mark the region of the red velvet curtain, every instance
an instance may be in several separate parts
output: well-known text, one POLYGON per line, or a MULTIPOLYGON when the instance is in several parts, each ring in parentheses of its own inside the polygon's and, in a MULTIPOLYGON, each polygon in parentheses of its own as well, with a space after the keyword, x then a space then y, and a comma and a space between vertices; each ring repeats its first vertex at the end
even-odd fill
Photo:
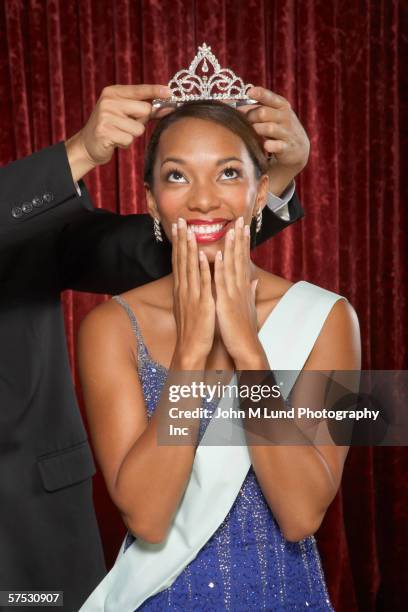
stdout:
MULTIPOLYGON (((401 198, 407 174, 404 170, 402 125, 408 121, 400 90, 407 84, 406 57, 401 46, 408 33, 408 4, 394 0, 198 0, 3 0, 0 4, 0 161, 1 165, 71 135, 83 125, 104 86, 114 83, 166 82, 173 73, 190 62, 199 44, 206 40, 224 65, 230 66, 247 81, 270 87, 290 100, 312 140, 310 162, 296 182, 307 218, 258 250, 256 260, 266 268, 294 280, 302 278, 347 296, 356 308, 361 323, 365 369, 402 369, 406 362, 404 332, 407 326, 405 213, 401 198)), ((408 519, 406 478, 408 463, 406 448, 355 448, 348 457, 341 490, 327 514, 318 539, 331 596, 337 610, 400 610, 408 608, 408 519)), ((120 151, 112 162, 86 178, 96 205, 125 213, 145 210, 141 167, 144 145, 142 139, 128 151, 120 151)), ((108 499, 100 479, 96 483, 96 504, 109 563, 114 559, 124 528, 108 499)), ((73 357, 75 334, 82 318, 102 297, 67 293, 64 297, 69 345, 73 357)))

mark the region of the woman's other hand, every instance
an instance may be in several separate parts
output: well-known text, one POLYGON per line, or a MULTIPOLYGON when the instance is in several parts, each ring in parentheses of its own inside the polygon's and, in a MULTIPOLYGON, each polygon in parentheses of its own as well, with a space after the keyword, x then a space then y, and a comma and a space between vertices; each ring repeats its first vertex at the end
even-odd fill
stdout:
POLYGON ((116 147, 127 148, 133 143, 134 139, 141 136, 145 130, 145 125, 152 115, 152 107, 150 100, 157 98, 166 98, 171 94, 168 86, 142 84, 140 85, 114 85, 104 88, 100 97, 85 126, 76 134, 66 142, 67 155, 74 181, 77 181, 89 171, 99 165, 109 162, 116 147))
POLYGON ((238 109, 244 112, 258 134, 264 138, 264 148, 266 153, 271 156, 269 172, 270 190, 273 194, 279 196, 301 170, 307 165, 310 149, 310 144, 307 134, 290 104, 285 98, 263 87, 254 87, 247 92, 250 97, 259 101, 260 105, 255 108, 242 106, 238 109))
POLYGON ((237 370, 259 369, 260 370, 269 368, 267 359, 258 338, 258 327, 255 297, 257 281, 251 280, 250 259, 250 235, 249 226, 244 226, 244 221, 241 216, 235 223, 235 229, 229 231, 225 239, 224 258, 219 250, 217 254, 214 266, 214 277, 216 289, 216 313, 220 331, 224 344, 234 363, 237 370))
POLYGON ((214 341, 215 319, 215 303, 212 295, 211 284, 211 274, 208 260, 205 254, 201 250, 199 258, 196 239, 194 233, 188 229, 185 219, 179 219, 177 224, 172 225, 172 261, 174 280, 174 313, 177 329, 177 339, 172 364, 173 369, 188 370, 204 370, 207 357, 211 350, 214 341))

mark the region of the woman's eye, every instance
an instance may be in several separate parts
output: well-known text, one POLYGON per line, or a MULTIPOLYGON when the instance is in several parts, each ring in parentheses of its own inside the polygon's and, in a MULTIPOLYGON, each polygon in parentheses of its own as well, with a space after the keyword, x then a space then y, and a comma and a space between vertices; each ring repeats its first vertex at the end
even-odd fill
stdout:
POLYGON ((224 169, 221 175, 221 178, 232 179, 238 178, 240 175, 239 171, 234 168, 229 167, 224 169))
POLYGON ((178 171, 174 170, 175 171, 172 171, 167 174, 167 180, 170 182, 175 182, 179 183, 182 182, 186 182, 186 180, 184 176, 178 171))

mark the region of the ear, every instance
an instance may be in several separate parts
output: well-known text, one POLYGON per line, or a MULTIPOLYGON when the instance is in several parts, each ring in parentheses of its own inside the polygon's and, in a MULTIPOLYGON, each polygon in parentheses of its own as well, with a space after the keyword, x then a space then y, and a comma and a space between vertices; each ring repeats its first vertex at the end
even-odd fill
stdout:
POLYGON ((160 217, 157 205, 152 191, 148 183, 144 183, 148 212, 153 219, 158 218, 160 221, 160 217))
POLYGON ((256 216, 257 212, 263 209, 267 202, 269 187, 269 177, 267 174, 263 174, 260 178, 258 184, 258 192, 256 198, 254 210, 254 216, 256 216))

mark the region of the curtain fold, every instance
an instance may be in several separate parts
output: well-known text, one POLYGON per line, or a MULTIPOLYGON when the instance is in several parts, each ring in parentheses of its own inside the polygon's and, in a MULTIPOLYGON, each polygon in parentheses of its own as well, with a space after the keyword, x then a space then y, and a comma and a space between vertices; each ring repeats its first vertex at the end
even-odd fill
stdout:
MULTIPOLYGON (((345 295, 356 308, 361 327, 365 369, 403 369, 406 365, 406 301, 407 270, 406 209, 401 201, 406 187, 406 108, 401 101, 407 82, 406 42, 408 31, 408 5, 397 0, 316 0, 312 2, 281 0, 4 0, 0 1, 0 165, 76 133, 90 114, 104 86, 115 83, 165 83, 177 70, 189 64, 199 44, 207 41, 223 65, 230 66, 248 82, 268 86, 289 99, 312 140, 309 164, 296 181, 307 217, 256 251, 256 261, 269 270, 296 281, 303 278, 345 295)), ((332 599, 337 610, 403 610, 408 602, 408 568, 407 449, 397 448, 353 448, 346 462, 342 488, 328 512, 317 537, 332 599)), ((127 214, 144 211, 143 165, 144 139, 140 139, 130 150, 117 152, 111 163, 91 173, 86 180, 96 206, 127 214)), ((98 475, 95 499, 109 564, 114 560, 124 529, 98 475)), ((74 373, 74 346, 79 323, 88 310, 107 297, 67 292, 64 297, 68 341, 74 373)))

